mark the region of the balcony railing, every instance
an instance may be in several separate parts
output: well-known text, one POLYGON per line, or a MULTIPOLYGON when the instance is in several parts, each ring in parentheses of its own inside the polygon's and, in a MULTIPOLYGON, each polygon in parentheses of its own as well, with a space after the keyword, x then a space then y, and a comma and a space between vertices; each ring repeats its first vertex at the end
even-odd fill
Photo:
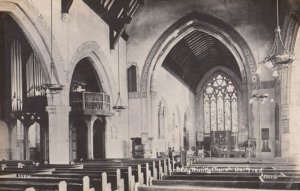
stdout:
POLYGON ((72 92, 71 95, 71 102, 70 100, 72 111, 81 111, 87 114, 106 114, 110 113, 110 95, 104 93, 92 92, 72 92))

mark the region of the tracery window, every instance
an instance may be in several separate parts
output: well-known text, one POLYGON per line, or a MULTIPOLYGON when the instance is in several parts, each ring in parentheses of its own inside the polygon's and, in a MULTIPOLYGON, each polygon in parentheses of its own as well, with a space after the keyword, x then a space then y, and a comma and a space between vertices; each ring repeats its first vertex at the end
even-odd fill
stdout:
POLYGON ((203 94, 204 104, 204 115, 205 133, 209 133, 212 131, 227 131, 238 132, 238 97, 236 88, 232 81, 222 73, 216 73, 210 80, 204 88, 203 94))

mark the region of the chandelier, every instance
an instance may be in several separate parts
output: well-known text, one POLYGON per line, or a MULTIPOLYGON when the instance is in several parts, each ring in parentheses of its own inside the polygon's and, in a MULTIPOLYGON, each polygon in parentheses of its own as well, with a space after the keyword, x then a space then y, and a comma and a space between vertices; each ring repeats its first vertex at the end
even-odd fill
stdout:
POLYGON ((120 88, 120 73, 119 68, 120 70, 119 63, 119 42, 118 45, 118 95, 116 103, 112 108, 117 112, 121 112, 122 110, 126 109, 126 108, 123 101, 121 97, 120 88))
POLYGON ((51 29, 50 36, 51 34, 50 47, 51 62, 50 65, 50 82, 48 83, 43 84, 41 87, 46 90, 46 93, 49 94, 56 94, 61 90, 62 90, 64 86, 58 83, 59 84, 52 83, 52 74, 55 74, 55 68, 56 70, 53 60, 53 9, 52 11, 53 7, 52 2, 54 0, 51 0, 51 22, 50 27, 51 25, 51 29))
POLYGON ((271 49, 268 54, 268 55, 264 60, 259 63, 263 65, 267 68, 272 70, 273 71, 272 76, 277 78, 278 74, 279 76, 278 71, 287 67, 288 67, 288 64, 292 62, 294 58, 293 59, 294 55, 287 50, 284 45, 282 39, 281 34, 281 30, 279 24, 279 15, 278 4, 278 0, 276 0, 277 14, 277 26, 275 30, 274 29, 275 34, 275 38, 271 49))
POLYGON ((262 89, 261 88, 261 82, 259 82, 258 89, 257 87, 256 93, 252 94, 252 96, 249 101, 249 104, 251 104, 255 101, 263 103, 263 104, 267 101, 274 102, 274 99, 273 98, 269 98, 269 94, 267 93, 263 93, 262 89))

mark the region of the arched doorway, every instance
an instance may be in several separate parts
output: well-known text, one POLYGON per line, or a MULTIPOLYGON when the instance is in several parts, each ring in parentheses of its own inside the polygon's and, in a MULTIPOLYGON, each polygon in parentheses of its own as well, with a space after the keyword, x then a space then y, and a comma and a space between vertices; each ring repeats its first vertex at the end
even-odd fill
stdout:
POLYGON ((26 158, 30 160, 39 161, 40 159, 41 147, 40 143, 41 145, 40 137, 41 139, 40 128, 40 124, 36 122, 32 124, 28 129, 27 136, 28 134, 27 145, 27 154, 29 158, 26 158))
POLYGON ((98 119, 94 122, 93 129, 93 144, 94 158, 97 159, 101 159, 105 158, 105 134, 106 122, 104 118, 100 119, 98 119))
POLYGON ((87 158, 87 152, 88 146, 87 135, 88 137, 87 130, 87 126, 84 120, 76 120, 74 123, 72 130, 72 147, 73 159, 78 160, 86 160, 87 158))

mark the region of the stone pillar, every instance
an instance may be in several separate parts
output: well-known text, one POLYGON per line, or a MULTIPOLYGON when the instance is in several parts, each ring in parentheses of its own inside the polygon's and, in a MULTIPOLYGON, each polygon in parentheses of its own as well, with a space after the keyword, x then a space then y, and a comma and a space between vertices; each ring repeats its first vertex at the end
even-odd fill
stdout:
MULTIPOLYGON (((300 80, 299 76, 300 68, 300 59, 299 55, 296 55, 296 59, 294 61, 290 66, 291 78, 290 86, 288 88, 290 91, 290 95, 288 95, 290 98, 290 103, 289 108, 288 117, 281 119, 285 122, 282 123, 288 123, 289 141, 289 156, 292 157, 296 157, 297 159, 298 164, 300 164, 300 150, 298 149, 300 144, 299 138, 300 130, 300 123, 299 119, 300 107, 300 80)), ((299 45, 295 48, 295 52, 299 52, 300 50, 300 37, 299 37, 297 45, 299 45)))
POLYGON ((49 163, 52 164, 69 164, 70 160, 69 153, 70 152, 69 147, 69 114, 70 108, 69 106, 61 105, 50 105, 46 107, 49 117, 49 163))
POLYGON ((94 145, 93 138, 93 128, 95 119, 94 118, 96 117, 90 116, 85 116, 85 121, 87 125, 87 133, 88 149, 88 159, 94 159, 94 148, 93 143, 94 145))
POLYGON ((24 148, 24 160, 30 160, 29 156, 30 154, 28 144, 28 133, 29 127, 26 125, 24 125, 24 132, 23 137, 24 145, 23 150, 24 148))
POLYGON ((40 159, 41 161, 45 161, 46 159, 46 150, 47 152, 46 143, 46 125, 45 127, 44 123, 40 123, 40 149, 41 147, 40 159))

